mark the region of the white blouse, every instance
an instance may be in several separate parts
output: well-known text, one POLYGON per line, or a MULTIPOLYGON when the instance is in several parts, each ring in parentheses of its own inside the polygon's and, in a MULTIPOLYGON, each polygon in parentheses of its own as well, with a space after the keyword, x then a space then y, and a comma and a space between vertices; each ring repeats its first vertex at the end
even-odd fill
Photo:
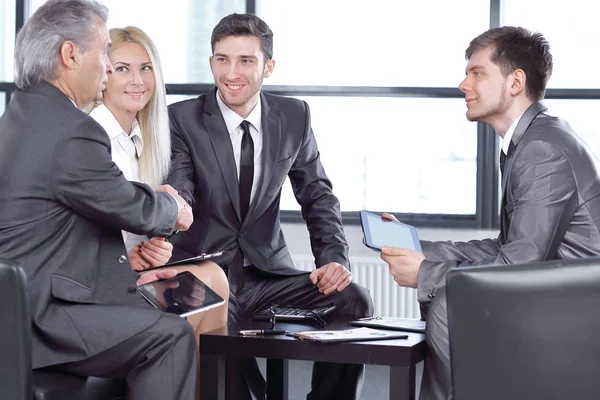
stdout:
MULTIPOLYGON (((103 105, 99 105, 93 109, 90 115, 93 118, 104 128, 110 138, 111 146, 111 154, 113 162, 117 165, 124 175, 129 181, 140 182, 139 171, 139 158, 142 154, 143 142, 139 125, 135 118, 134 121, 131 134, 129 135, 125 132, 109 109, 103 105)), ((137 243, 149 239, 144 235, 137 235, 126 231, 122 231, 125 244, 129 252, 137 243)))

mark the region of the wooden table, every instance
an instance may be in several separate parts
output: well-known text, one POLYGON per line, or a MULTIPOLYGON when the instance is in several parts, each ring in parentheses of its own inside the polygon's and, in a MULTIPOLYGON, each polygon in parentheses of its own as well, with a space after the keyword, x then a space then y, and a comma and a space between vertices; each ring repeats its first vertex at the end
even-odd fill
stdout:
MULTIPOLYGON (((268 323, 260 321, 243 321, 239 324, 200 334, 200 365, 201 398, 223 400, 235 399, 234 386, 231 381, 235 379, 232 369, 226 366, 237 362, 237 357, 252 357, 267 358, 267 400, 288 400, 288 359, 362 364, 386 365, 390 367, 390 384, 389 391, 391 399, 415 399, 415 365, 424 359, 426 350, 424 334, 407 332, 408 339, 333 343, 320 343, 296 339, 285 335, 271 336, 243 337, 237 333, 242 329, 268 329, 268 323)), ((293 332, 319 329, 315 323, 297 324, 277 322, 276 329, 284 329, 293 332)), ((325 329, 347 329, 351 328, 343 321, 329 321, 325 329)))

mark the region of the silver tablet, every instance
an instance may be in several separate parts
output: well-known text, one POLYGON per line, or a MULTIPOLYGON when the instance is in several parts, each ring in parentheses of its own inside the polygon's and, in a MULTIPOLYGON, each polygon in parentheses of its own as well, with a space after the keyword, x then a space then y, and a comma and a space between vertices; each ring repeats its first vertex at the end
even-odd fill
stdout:
POLYGON ((364 210, 360 212, 362 230, 363 230, 365 245, 373 250, 381 251, 381 247, 386 245, 401 248, 407 248, 422 251, 421 245, 415 227, 396 221, 384 219, 379 215, 364 210))

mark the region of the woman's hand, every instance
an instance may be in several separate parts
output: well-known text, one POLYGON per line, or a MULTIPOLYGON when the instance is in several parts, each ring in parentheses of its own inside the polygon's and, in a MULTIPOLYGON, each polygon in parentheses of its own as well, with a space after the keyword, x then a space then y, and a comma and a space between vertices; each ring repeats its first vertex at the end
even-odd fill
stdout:
POLYGON ((131 268, 137 271, 141 271, 151 267, 158 267, 167 263, 170 259, 172 255, 173 245, 165 240, 164 238, 152 238, 147 241, 140 242, 133 247, 129 253, 131 268))

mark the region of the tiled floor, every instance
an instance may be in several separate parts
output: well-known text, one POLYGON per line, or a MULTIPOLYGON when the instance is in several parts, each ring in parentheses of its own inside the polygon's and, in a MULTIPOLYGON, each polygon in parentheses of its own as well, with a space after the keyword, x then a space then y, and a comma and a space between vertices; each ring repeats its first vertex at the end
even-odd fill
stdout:
MULTIPOLYGON (((360 400, 377 400, 389 398, 389 367, 381 366, 367 365, 362 394, 360 400)), ((299 361, 293 360, 289 362, 289 400, 305 400, 307 394, 310 389, 310 381, 312 369, 312 363, 307 361, 299 361)), ((417 365, 416 375, 417 375, 416 393, 418 397, 422 373, 423 364, 422 362, 417 365)), ((264 375, 264 368, 265 364, 264 359, 259 359, 258 361, 264 375)))

